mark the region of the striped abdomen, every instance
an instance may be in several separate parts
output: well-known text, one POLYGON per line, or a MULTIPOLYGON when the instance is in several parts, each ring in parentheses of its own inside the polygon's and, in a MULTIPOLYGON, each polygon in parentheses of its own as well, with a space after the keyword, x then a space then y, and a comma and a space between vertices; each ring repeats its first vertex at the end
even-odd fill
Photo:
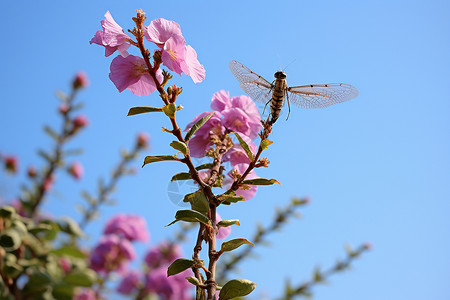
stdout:
POLYGON ((277 120, 280 114, 282 108, 284 104, 284 100, 286 87, 286 76, 284 72, 280 71, 275 73, 275 75, 274 75, 276 79, 275 84, 273 90, 271 104, 270 109, 271 107, 271 118, 270 123, 273 125, 277 120))

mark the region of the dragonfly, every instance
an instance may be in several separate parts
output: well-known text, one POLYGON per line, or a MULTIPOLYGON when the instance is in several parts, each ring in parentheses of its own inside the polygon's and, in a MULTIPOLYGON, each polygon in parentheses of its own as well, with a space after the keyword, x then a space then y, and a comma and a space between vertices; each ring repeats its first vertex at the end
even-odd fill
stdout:
POLYGON ((270 114, 268 118, 270 125, 273 125, 277 120, 286 100, 288 104, 289 112, 287 118, 289 117, 290 111, 290 102, 296 106, 302 108, 323 108, 353 99, 358 96, 358 92, 356 88, 349 84, 341 83, 317 84, 313 84, 289 87, 286 82, 286 74, 282 71, 278 71, 274 74, 275 80, 271 83, 238 61, 233 60, 229 64, 230 70, 239 82, 241 89, 245 91, 254 101, 265 103, 264 109, 270 102, 270 114))

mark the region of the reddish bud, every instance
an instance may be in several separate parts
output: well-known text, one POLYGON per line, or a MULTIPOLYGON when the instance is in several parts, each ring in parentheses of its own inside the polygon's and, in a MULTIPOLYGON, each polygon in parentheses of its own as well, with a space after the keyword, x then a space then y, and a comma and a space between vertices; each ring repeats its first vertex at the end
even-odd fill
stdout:
POLYGON ((83 174, 83 168, 82 164, 78 162, 73 162, 75 163, 72 163, 68 170, 69 174, 73 176, 74 178, 78 180, 82 178, 83 174))
POLYGON ((137 143, 138 147, 142 148, 146 148, 148 147, 149 135, 147 133, 143 132, 141 132, 140 134, 139 132, 137 139, 137 143))
POLYGON ((27 172, 28 176, 31 178, 32 178, 36 177, 37 173, 37 171, 35 167, 33 166, 29 166, 27 172))
POLYGON ((82 115, 79 115, 72 121, 75 128, 80 128, 84 127, 88 125, 89 121, 86 116, 82 115))
POLYGON ((87 76, 85 72, 79 71, 81 72, 78 72, 73 82, 73 88, 76 89, 84 88, 88 86, 89 82, 87 76))
POLYGON ((54 181, 54 177, 52 176, 47 178, 46 178, 43 183, 43 187, 44 191, 49 191, 53 186, 54 181))
POLYGON ((10 172, 11 173, 16 173, 18 169, 18 161, 17 157, 13 156, 5 156, 4 159, 4 163, 6 170, 10 172))
POLYGON ((59 107, 59 112, 64 115, 65 115, 69 112, 70 108, 70 106, 66 103, 61 103, 59 107))
POLYGON ((367 250, 372 250, 372 244, 370 243, 365 243, 363 246, 364 249, 367 250))

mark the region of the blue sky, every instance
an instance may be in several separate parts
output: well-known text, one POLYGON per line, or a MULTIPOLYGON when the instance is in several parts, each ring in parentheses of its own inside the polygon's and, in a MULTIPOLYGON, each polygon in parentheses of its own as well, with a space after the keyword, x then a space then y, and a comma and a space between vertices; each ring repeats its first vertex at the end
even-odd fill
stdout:
MULTIPOLYGON (((45 209, 55 215, 68 215, 79 218, 73 207, 82 201, 77 191, 82 188, 94 192, 98 176, 107 176, 118 156, 119 149, 129 147, 138 131, 148 131, 152 140, 151 154, 169 154, 171 139, 159 129, 169 124, 163 116, 125 116, 131 106, 161 104, 157 94, 139 98, 127 91, 120 94, 108 78, 110 58, 105 58, 103 48, 87 43, 99 28, 107 9, 124 29, 133 27, 131 19, 138 7, 147 12, 148 21, 161 17, 178 22, 188 43, 197 50, 199 61, 206 67, 206 81, 195 85, 190 78, 175 76, 172 83, 183 86, 183 92, 178 101, 186 108, 178 116, 179 124, 184 126, 196 115, 208 109, 213 92, 224 89, 235 95, 243 94, 228 68, 229 60, 238 60, 269 80, 278 69, 286 66, 288 85, 335 82, 349 83, 358 88, 360 95, 356 99, 327 109, 305 110, 293 108, 288 122, 281 118, 276 124, 272 138, 274 142, 266 154, 271 162, 269 169, 258 172, 260 176, 276 178, 283 186, 263 187, 252 201, 223 209, 222 218, 241 218, 241 226, 233 230, 232 237, 250 237, 257 221, 271 220, 275 207, 285 205, 292 196, 310 196, 311 204, 302 211, 303 219, 293 221, 281 232, 270 236, 271 246, 257 249, 259 258, 247 261, 238 275, 258 283, 252 299, 279 297, 286 277, 297 283, 307 279, 317 264, 325 268, 344 255, 343 246, 371 242, 374 250, 356 261, 351 271, 330 278, 329 285, 314 288, 315 299, 366 299, 449 299, 448 279, 450 275, 449 237, 450 187, 449 183, 450 37, 449 1, 283 1, 281 5, 273 1, 173 2, 127 1, 110 3, 106 1, 48 2, 11 1, 2 5, 0 23, 3 33, 0 116, 0 152, 18 154, 22 167, 38 162, 36 148, 50 148, 50 141, 42 132, 43 123, 57 125, 55 89, 68 90, 68 82, 75 72, 83 69, 90 78, 90 87, 80 95, 91 122, 88 130, 72 144, 85 146, 85 153, 79 158, 85 166, 86 175, 80 183, 74 183, 61 174, 55 191, 45 204, 45 209)), ((153 245, 175 230, 164 226, 172 220, 177 207, 167 198, 167 187, 172 175, 183 170, 182 165, 162 163, 144 167, 137 176, 124 179, 115 196, 118 205, 103 209, 100 223, 117 212, 140 213, 147 219, 153 245)), ((1 175, 1 196, 7 200, 16 194, 15 185, 22 180, 1 175)), ((88 227, 92 243, 102 229, 99 224, 88 227)), ((190 257, 192 245, 184 248, 190 257)), ((149 245, 139 245, 140 252, 149 245)))

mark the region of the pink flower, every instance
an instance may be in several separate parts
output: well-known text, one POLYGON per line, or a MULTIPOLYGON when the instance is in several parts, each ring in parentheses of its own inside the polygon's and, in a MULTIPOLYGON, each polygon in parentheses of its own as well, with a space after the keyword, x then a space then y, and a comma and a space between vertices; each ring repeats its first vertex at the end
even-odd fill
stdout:
POLYGON ((167 277, 167 267, 163 267, 150 271, 146 276, 146 291, 151 293, 155 293, 164 299, 188 300, 192 299, 190 294, 191 286, 185 278, 193 275, 190 269, 184 271, 178 274, 167 277))
POLYGON ((72 163, 68 170, 69 174, 73 176, 74 178, 78 180, 81 179, 81 178, 83 174, 83 167, 81 163, 79 162, 75 162, 73 163, 72 163))
MULTIPOLYGON (((111 62, 109 77, 119 91, 121 92, 128 88, 132 93, 138 96, 144 96, 149 94, 156 90, 156 84, 148 72, 148 70, 144 60, 136 56, 130 55, 125 58, 118 56, 111 62)), ((156 76, 159 82, 162 82, 163 78, 161 70, 159 68, 156 74, 156 76)))
MULTIPOLYGON (((257 186, 255 185, 249 185, 250 189, 245 190, 241 188, 236 191, 236 195, 244 197, 245 200, 249 200, 255 196, 257 191, 257 186)), ((232 172, 234 171, 238 171, 242 176, 246 170, 248 166, 248 164, 241 163, 234 166, 232 170, 228 174, 228 175, 230 179, 226 179, 225 186, 230 187, 233 181, 232 172)), ((246 177, 246 179, 251 179, 256 178, 258 177, 254 171, 253 169, 246 177)))
POLYGON ((220 90, 219 92, 214 93, 214 94, 211 101, 211 108, 216 111, 220 112, 225 110, 231 108, 231 100, 229 92, 224 90, 220 90))
MULTIPOLYGON (((210 138, 212 134, 222 134, 225 132, 225 128, 222 126, 221 119, 221 114, 217 112, 214 112, 214 115, 195 133, 194 137, 189 140, 189 146, 190 152, 192 157, 203 157, 205 153, 213 144, 210 138)), ((187 125, 185 131, 188 131, 198 120, 207 115, 211 112, 205 112, 193 118, 195 119, 187 125)))
POLYGON ((121 294, 125 295, 129 295, 133 293, 137 288, 140 282, 140 279, 142 275, 139 271, 131 270, 133 271, 128 271, 123 277, 117 289, 117 291, 121 294))
POLYGON ((104 236, 101 238, 99 244, 92 250, 90 261, 91 268, 96 271, 102 273, 107 273, 115 271, 121 274, 125 273, 128 262, 136 257, 136 253, 130 241, 113 234, 104 236))
POLYGON ((105 56, 107 57, 114 53, 117 49, 122 57, 126 57, 129 55, 126 50, 131 46, 127 40, 129 40, 129 38, 125 33, 123 29, 115 22, 108 10, 105 15, 105 20, 101 20, 101 25, 104 31, 97 31, 94 37, 91 39, 90 44, 94 43, 105 47, 105 56))
POLYGON ((161 57, 163 64, 173 71, 180 75, 183 73, 191 77, 195 83, 203 81, 205 77, 205 70, 198 60, 196 51, 191 46, 187 45, 183 36, 182 35, 180 27, 178 23, 160 18, 152 21, 150 25, 145 32, 145 35, 148 40, 156 44, 161 49, 162 53, 161 57))
MULTIPOLYGON (((216 238, 219 239, 223 239, 227 238, 231 231, 231 227, 229 226, 227 227, 219 227, 219 229, 216 235, 216 238)), ((219 223, 222 219, 218 213, 216 213, 216 222, 219 223)))
POLYGON ((79 115, 72 120, 72 125, 73 123, 74 128, 78 129, 86 126, 90 123, 89 122, 88 118, 84 115, 79 115))
POLYGON ((96 293, 94 290, 90 289, 83 289, 82 291, 76 292, 73 298, 73 300, 96 300, 97 298, 96 293))
POLYGON ((174 36, 181 36, 182 38, 182 33, 179 24, 173 21, 168 20, 161 18, 152 21, 145 32, 145 37, 151 42, 155 43, 158 47, 163 48, 167 40, 174 36))
POLYGON ((71 264, 69 260, 68 259, 64 257, 60 257, 58 261, 60 266, 66 274, 67 273, 69 272, 71 268, 71 264))
POLYGON ((82 71, 81 71, 77 73, 75 78, 73 82, 73 85, 74 89, 84 88, 88 86, 89 84, 89 82, 86 73, 82 71))
POLYGON ((232 97, 231 101, 232 107, 220 112, 224 117, 223 123, 225 127, 231 131, 241 133, 247 136, 251 139, 257 137, 259 131, 262 127, 260 115, 256 106, 250 98, 246 96, 242 96, 238 97, 232 97))
POLYGON ((44 191, 48 191, 52 188, 55 181, 55 179, 53 175, 52 175, 49 177, 45 178, 44 182, 43 183, 43 187, 44 191))
POLYGON ((65 103, 61 103, 59 106, 59 111, 62 115, 66 115, 69 111, 70 110, 70 106, 68 104, 64 102, 65 103))
POLYGON ((122 237, 130 241, 136 241, 134 240, 145 242, 149 241, 149 234, 147 228, 145 219, 141 217, 136 215, 131 215, 119 214, 107 221, 105 228, 104 234, 114 234, 122 237))
POLYGON ((145 261, 147 265, 150 269, 155 269, 165 265, 170 265, 174 261, 182 256, 182 251, 181 247, 177 244, 172 243, 164 241, 157 246, 149 250, 145 257, 145 261))

